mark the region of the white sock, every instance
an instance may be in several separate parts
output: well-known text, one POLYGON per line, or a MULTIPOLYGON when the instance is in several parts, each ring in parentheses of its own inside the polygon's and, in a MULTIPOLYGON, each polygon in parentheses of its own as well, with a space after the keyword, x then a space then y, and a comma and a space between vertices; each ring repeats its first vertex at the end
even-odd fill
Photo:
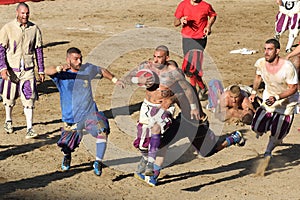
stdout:
POLYGON ((8 121, 12 121, 11 114, 12 116, 12 111, 13 107, 5 106, 6 116, 6 123, 8 121))
POLYGON ((289 36, 288 42, 286 46, 286 50, 287 50, 291 49, 295 39, 295 35, 292 33, 290 33, 289 36))
POLYGON ((24 112, 26 120, 27 126, 27 130, 31 129, 32 128, 33 114, 33 109, 31 108, 24 108, 24 112))

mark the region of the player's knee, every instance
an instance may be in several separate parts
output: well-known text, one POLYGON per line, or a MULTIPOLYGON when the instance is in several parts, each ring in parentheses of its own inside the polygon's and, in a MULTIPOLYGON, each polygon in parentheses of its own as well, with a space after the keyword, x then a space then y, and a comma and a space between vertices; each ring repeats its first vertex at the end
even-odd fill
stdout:
POLYGON ((154 134, 160 134, 161 130, 161 129, 160 125, 156 124, 155 123, 151 129, 151 133, 154 134))

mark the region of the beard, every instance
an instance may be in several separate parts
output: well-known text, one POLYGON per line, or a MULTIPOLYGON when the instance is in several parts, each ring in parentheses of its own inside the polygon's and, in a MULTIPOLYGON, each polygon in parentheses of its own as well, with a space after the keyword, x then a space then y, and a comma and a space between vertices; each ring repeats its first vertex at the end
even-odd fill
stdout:
POLYGON ((271 63, 275 60, 276 56, 277 55, 272 55, 274 56, 271 56, 268 58, 265 57, 265 60, 270 63, 271 63))
POLYGON ((68 64, 72 67, 71 68, 77 71, 79 71, 79 70, 81 66, 81 64, 77 65, 76 65, 71 62, 68 64))

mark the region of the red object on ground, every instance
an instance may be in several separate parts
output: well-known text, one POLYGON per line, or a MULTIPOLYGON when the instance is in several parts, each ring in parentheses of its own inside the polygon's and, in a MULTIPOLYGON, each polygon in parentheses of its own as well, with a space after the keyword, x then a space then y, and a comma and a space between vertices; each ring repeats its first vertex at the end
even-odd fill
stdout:
POLYGON ((35 2, 44 1, 42 0, 0 0, 0 5, 4 5, 11 4, 19 3, 29 1, 35 2))

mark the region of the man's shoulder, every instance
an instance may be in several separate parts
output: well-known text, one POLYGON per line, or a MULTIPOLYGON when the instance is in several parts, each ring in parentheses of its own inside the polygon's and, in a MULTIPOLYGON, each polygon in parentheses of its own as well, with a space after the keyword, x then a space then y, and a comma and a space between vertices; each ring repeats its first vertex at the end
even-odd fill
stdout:
POLYGON ((17 25, 17 21, 16 20, 12 20, 3 25, 3 28, 9 28, 17 25))
POLYGON ((254 66, 256 67, 260 67, 265 65, 266 63, 265 58, 263 57, 261 58, 260 58, 255 62, 254 66))
POLYGON ((166 73, 170 74, 171 76, 171 74, 176 77, 180 77, 180 78, 184 75, 181 69, 174 65, 167 65, 167 68, 166 73))
POLYGON ((286 66, 294 68, 295 67, 291 61, 287 59, 281 58, 283 61, 283 65, 288 65, 286 66))
POLYGON ((169 71, 174 70, 178 70, 179 69, 178 66, 177 66, 173 63, 169 63, 171 62, 167 63, 167 65, 166 65, 168 70, 171 70, 169 71))
POLYGON ((38 25, 31 21, 28 21, 27 26, 28 29, 35 30, 36 31, 41 29, 39 28, 38 25))
POLYGON ((84 75, 88 75, 90 77, 96 76, 98 73, 102 73, 101 71, 101 67, 98 66, 94 64, 90 63, 87 62, 87 63, 82 64, 80 68, 79 74, 84 75))
POLYGON ((85 63, 81 65, 81 69, 93 69, 100 68, 96 65, 88 62, 86 63, 85 63))

